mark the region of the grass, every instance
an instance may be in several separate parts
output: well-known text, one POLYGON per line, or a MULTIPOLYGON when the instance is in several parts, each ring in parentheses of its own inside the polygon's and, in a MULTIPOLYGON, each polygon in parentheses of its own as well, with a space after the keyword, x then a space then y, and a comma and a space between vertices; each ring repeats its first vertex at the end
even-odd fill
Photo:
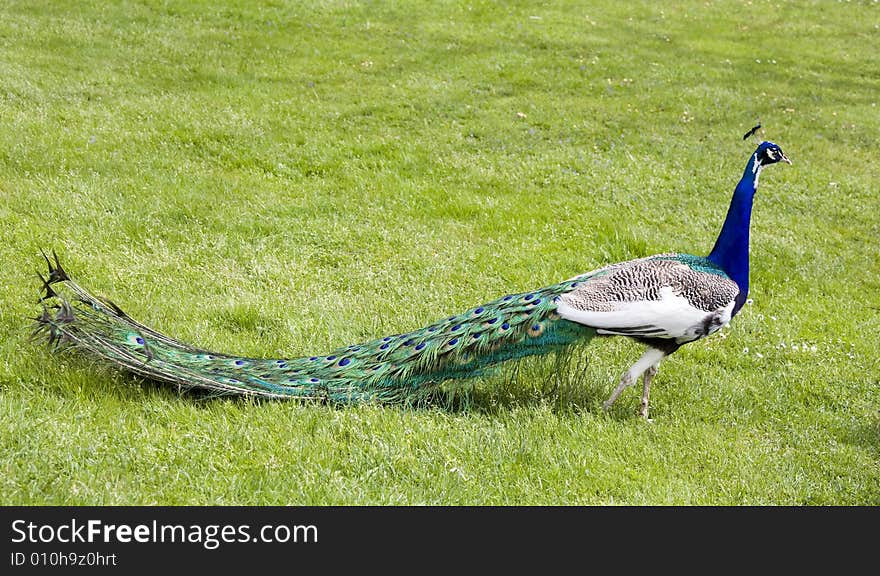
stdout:
POLYGON ((880 7, 870 2, 552 2, 263 2, 169 2, 5 2, 0 9, 0 259, 0 502, 7 504, 486 504, 880 505, 880 364, 880 268, 877 179, 880 7), (641 350, 621 340, 596 341, 567 359, 526 362, 456 392, 449 404, 420 408, 369 406, 341 409, 305 404, 196 399, 141 382, 27 341, 38 292, 39 248, 55 248, 75 278, 161 331, 215 350, 260 356, 296 356, 416 327, 506 293, 543 286, 613 261, 667 251, 708 252, 753 144, 739 137, 759 119, 795 164, 764 171, 753 218, 751 302, 722 334, 684 348, 664 364, 652 393, 653 425, 637 418, 638 393, 630 389, 609 414, 600 409, 619 375, 641 350))

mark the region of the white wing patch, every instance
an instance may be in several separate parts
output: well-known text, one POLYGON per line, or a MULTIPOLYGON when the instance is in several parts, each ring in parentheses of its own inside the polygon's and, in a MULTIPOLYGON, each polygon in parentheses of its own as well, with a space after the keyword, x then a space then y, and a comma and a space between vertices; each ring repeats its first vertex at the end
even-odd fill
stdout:
POLYGON ((660 298, 656 300, 645 300, 633 302, 613 302, 613 309, 605 311, 580 310, 568 305, 563 298, 558 302, 557 311, 562 318, 596 328, 600 334, 635 336, 675 339, 680 342, 687 342, 714 332, 730 321, 734 302, 730 302, 725 308, 710 312, 693 307, 685 297, 676 295, 672 287, 666 286, 660 289, 660 298))

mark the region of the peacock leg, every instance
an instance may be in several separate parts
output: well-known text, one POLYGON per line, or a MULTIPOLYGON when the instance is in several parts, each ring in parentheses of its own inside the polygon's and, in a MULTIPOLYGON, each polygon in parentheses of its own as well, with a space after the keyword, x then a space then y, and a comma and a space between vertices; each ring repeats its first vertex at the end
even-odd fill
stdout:
POLYGON ((658 365, 653 365, 646 370, 643 376, 643 391, 639 414, 646 419, 648 419, 649 391, 651 382, 658 371, 658 365))
MULTIPOLYGON (((607 400, 603 404, 604 409, 608 410, 626 388, 630 386, 645 372, 653 368, 655 374, 658 364, 666 354, 662 351, 656 348, 651 347, 624 373, 618 385, 607 400)), ((647 393, 653 373, 647 380, 642 399, 643 406, 640 412, 643 416, 647 414, 647 393)))
POLYGON ((632 385, 631 370, 624 373, 618 385, 607 400, 603 404, 603 408, 608 411, 617 399, 624 389, 632 385))

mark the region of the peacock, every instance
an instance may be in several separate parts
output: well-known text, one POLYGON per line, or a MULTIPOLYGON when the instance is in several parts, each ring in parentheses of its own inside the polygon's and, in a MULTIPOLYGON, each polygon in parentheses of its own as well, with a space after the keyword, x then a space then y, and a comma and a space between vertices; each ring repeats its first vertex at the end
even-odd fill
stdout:
POLYGON ((792 163, 777 144, 765 140, 756 147, 735 190, 717 240, 707 257, 678 253, 665 253, 611 264, 540 289, 506 295, 411 331, 334 349, 321 355, 274 359, 242 357, 201 349, 169 337, 133 319, 111 301, 94 296, 70 278, 53 249, 51 258, 42 253, 49 267, 48 277, 42 277, 42 312, 36 319, 35 337, 47 339, 52 349, 72 349, 144 378, 188 390, 283 399, 311 399, 338 404, 365 402, 398 402, 416 396, 448 380, 475 378, 498 364, 528 356, 551 353, 598 336, 626 336, 647 346, 640 358, 626 370, 603 407, 608 411, 624 390, 643 378, 639 415, 648 419, 649 391, 661 361, 687 343, 702 339, 728 324, 746 303, 749 286, 749 234, 753 200, 762 168, 780 162, 792 163))

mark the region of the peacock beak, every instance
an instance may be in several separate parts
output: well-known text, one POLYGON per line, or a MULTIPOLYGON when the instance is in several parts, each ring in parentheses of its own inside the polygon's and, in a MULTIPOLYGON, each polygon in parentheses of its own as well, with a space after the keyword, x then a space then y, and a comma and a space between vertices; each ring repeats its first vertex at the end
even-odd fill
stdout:
POLYGON ((790 165, 792 164, 792 163, 788 157, 783 153, 782 154, 781 161, 782 161, 790 165))

